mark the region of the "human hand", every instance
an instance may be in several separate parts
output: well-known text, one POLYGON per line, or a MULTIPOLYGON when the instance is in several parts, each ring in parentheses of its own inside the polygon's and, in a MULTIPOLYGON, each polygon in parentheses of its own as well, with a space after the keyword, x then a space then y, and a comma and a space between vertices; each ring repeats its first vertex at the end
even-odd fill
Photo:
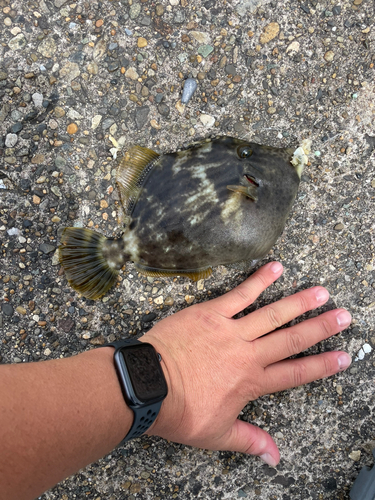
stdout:
POLYGON ((168 384, 169 392, 162 405, 161 412, 147 434, 157 435, 172 441, 213 450, 231 450, 257 455, 270 465, 274 466, 279 462, 280 456, 276 444, 268 433, 257 427, 237 418, 243 407, 249 402, 263 395, 287 389, 332 375, 347 368, 351 361, 350 356, 343 352, 327 352, 317 355, 294 359, 286 359, 347 328, 351 320, 350 314, 344 309, 332 310, 288 328, 276 330, 299 315, 324 304, 329 298, 328 291, 322 287, 315 287, 305 290, 266 306, 238 319, 231 318, 247 307, 282 274, 282 265, 276 261, 262 267, 239 286, 219 298, 190 307, 161 321, 139 340, 152 343, 162 357, 162 364, 168 384))

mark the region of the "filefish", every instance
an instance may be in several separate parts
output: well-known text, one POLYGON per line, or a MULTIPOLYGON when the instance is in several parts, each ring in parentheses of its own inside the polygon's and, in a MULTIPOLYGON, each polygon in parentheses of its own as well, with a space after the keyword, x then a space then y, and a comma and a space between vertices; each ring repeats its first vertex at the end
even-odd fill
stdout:
POLYGON ((184 150, 161 155, 146 147, 132 146, 120 159, 117 170, 117 183, 124 216, 123 234, 118 238, 109 238, 86 228, 68 227, 64 229, 59 250, 60 261, 71 286, 87 298, 98 299, 114 285, 119 271, 127 261, 132 261, 139 272, 146 276, 161 277, 181 276, 196 280, 208 277, 215 266, 221 265, 247 268, 266 255, 282 232, 297 192, 303 167, 307 163, 308 143, 296 150, 266 146, 226 136, 211 139, 206 139, 184 150))

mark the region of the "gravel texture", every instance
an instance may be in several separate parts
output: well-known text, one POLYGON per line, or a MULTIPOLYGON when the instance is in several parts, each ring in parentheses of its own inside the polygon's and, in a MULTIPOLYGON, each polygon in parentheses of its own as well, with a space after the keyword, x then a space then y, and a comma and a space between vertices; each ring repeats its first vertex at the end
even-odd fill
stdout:
POLYGON ((184 279, 148 279, 139 275, 130 263, 117 286, 98 303, 79 297, 67 284, 56 254, 61 229, 68 224, 95 228, 109 237, 119 233, 112 136, 124 148, 136 143, 163 152, 183 147, 198 138, 226 134, 276 146, 297 146, 303 137, 312 139, 313 151, 284 233, 264 262, 277 257, 285 267, 284 276, 263 295, 254 308, 318 283, 327 287, 332 296, 326 308, 347 307, 353 314, 353 324, 345 332, 310 349, 311 353, 344 348, 356 359, 346 373, 296 389, 264 397, 246 407, 240 417, 268 429, 280 447, 282 456, 280 466, 271 469, 255 458, 229 452, 209 452, 146 437, 135 440, 43 494, 42 499, 214 499, 348 499, 350 488, 362 465, 372 465, 371 449, 375 446, 374 355, 375 268, 374 257, 375 139, 375 88, 374 84, 375 10, 372 0, 271 0, 219 0, 119 1, 85 2, 0 0, 0 235, 2 258, 0 266, 0 361, 16 363, 69 356, 115 339, 145 333, 156 321, 193 303, 204 301, 234 287, 248 275, 221 267, 208 279, 193 283, 184 279), (193 78, 199 86, 186 105, 180 102, 186 78, 193 78))

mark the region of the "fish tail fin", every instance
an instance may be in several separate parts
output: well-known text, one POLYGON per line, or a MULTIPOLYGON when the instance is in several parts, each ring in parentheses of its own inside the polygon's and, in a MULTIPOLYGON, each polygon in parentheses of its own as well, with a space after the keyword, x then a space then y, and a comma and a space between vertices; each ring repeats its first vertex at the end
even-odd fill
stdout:
POLYGON ((63 232, 59 249, 59 256, 60 262, 64 269, 68 282, 74 289, 85 297, 91 299, 98 299, 103 295, 115 284, 119 270, 129 257, 124 254, 122 240, 109 239, 102 235, 91 230, 83 228, 67 227, 63 232))

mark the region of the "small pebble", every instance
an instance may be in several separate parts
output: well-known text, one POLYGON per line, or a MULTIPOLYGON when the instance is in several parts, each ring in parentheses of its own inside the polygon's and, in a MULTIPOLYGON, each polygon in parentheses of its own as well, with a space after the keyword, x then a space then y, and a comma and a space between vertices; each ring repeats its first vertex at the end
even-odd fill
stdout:
POLYGON ((156 11, 156 15, 160 17, 161 16, 164 14, 164 7, 163 5, 159 3, 160 4, 156 4, 155 11, 156 11))
POLYGON ((70 123, 72 124, 69 124, 67 128, 67 132, 72 135, 76 133, 78 130, 78 126, 74 123, 70 123))
POLYGON ((215 119, 213 116, 206 114, 201 114, 199 118, 200 118, 201 123, 207 127, 208 128, 213 127, 215 123, 215 119))
POLYGON ((189 295, 185 295, 185 300, 189 305, 192 304, 195 299, 195 296, 189 295))
POLYGON ((125 77, 129 78, 133 80, 137 80, 139 76, 135 69, 133 67, 129 67, 126 71, 125 73, 125 77))
POLYGON ((98 74, 99 69, 97 63, 95 62, 90 62, 87 66, 87 70, 89 74, 95 75, 98 74))
POLYGON ((14 312, 14 308, 13 307, 10 303, 6 302, 2 304, 1 308, 4 315, 8 316, 12 316, 14 312))
POLYGON ((287 53, 291 52, 292 54, 295 53, 299 52, 300 48, 300 45, 298 41, 294 41, 287 47, 286 52, 287 53))
POLYGON ((39 250, 43 252, 44 254, 48 254, 54 251, 56 247, 50 244, 46 243, 43 243, 39 246, 39 250))
POLYGON ((34 103, 35 106, 39 108, 42 107, 43 103, 43 95, 39 93, 36 93, 32 94, 32 99, 34 103))
POLYGON ((137 43, 138 47, 141 48, 145 47, 149 44, 148 43, 146 39, 142 37, 139 37, 137 43))
POLYGON ((266 44, 277 36, 280 30, 279 24, 276 22, 271 22, 271 23, 264 27, 263 32, 260 37, 260 43, 262 44, 266 44))
POLYGON ((10 148, 14 147, 18 140, 18 139, 17 135, 13 133, 10 133, 6 135, 5 142, 5 146, 9 148, 10 148))
POLYGON ((136 19, 139 15, 141 11, 141 4, 139 3, 135 3, 135 2, 131 5, 129 13, 131 19, 136 19))
POLYGON ((202 44, 208 44, 209 40, 210 41, 209 37, 207 33, 195 31, 191 31, 190 34, 196 41, 202 44))
POLYGON ((183 113, 185 109, 185 105, 180 102, 182 101, 178 101, 175 106, 176 108, 179 112, 181 114, 183 113))
POLYGON ((329 62, 333 61, 334 57, 334 52, 330 50, 325 53, 324 58, 327 62, 329 62))
POLYGON ((365 354, 370 353, 372 350, 372 348, 370 344, 366 343, 362 346, 362 348, 365 354))
POLYGON ((186 104, 188 103, 195 92, 197 88, 197 84, 196 80, 192 78, 185 79, 184 86, 181 101, 182 104, 186 104))
POLYGON ((174 303, 174 299, 172 297, 168 296, 169 297, 166 297, 164 301, 164 305, 168 306, 172 306, 174 303))
POLYGON ((361 451, 359 450, 354 450, 349 454, 349 458, 350 458, 354 461, 359 461, 361 456, 361 451))
POLYGON ((101 121, 102 117, 102 115, 96 115, 92 118, 91 123, 91 128, 95 130, 99 125, 101 121))
POLYGON ((54 113, 57 118, 61 118, 61 117, 65 116, 66 113, 64 109, 58 106, 57 105, 54 109, 54 113))
POLYGON ((202 55, 203 58, 205 58, 213 52, 214 48, 213 46, 209 45, 201 45, 198 49, 198 54, 202 55))

